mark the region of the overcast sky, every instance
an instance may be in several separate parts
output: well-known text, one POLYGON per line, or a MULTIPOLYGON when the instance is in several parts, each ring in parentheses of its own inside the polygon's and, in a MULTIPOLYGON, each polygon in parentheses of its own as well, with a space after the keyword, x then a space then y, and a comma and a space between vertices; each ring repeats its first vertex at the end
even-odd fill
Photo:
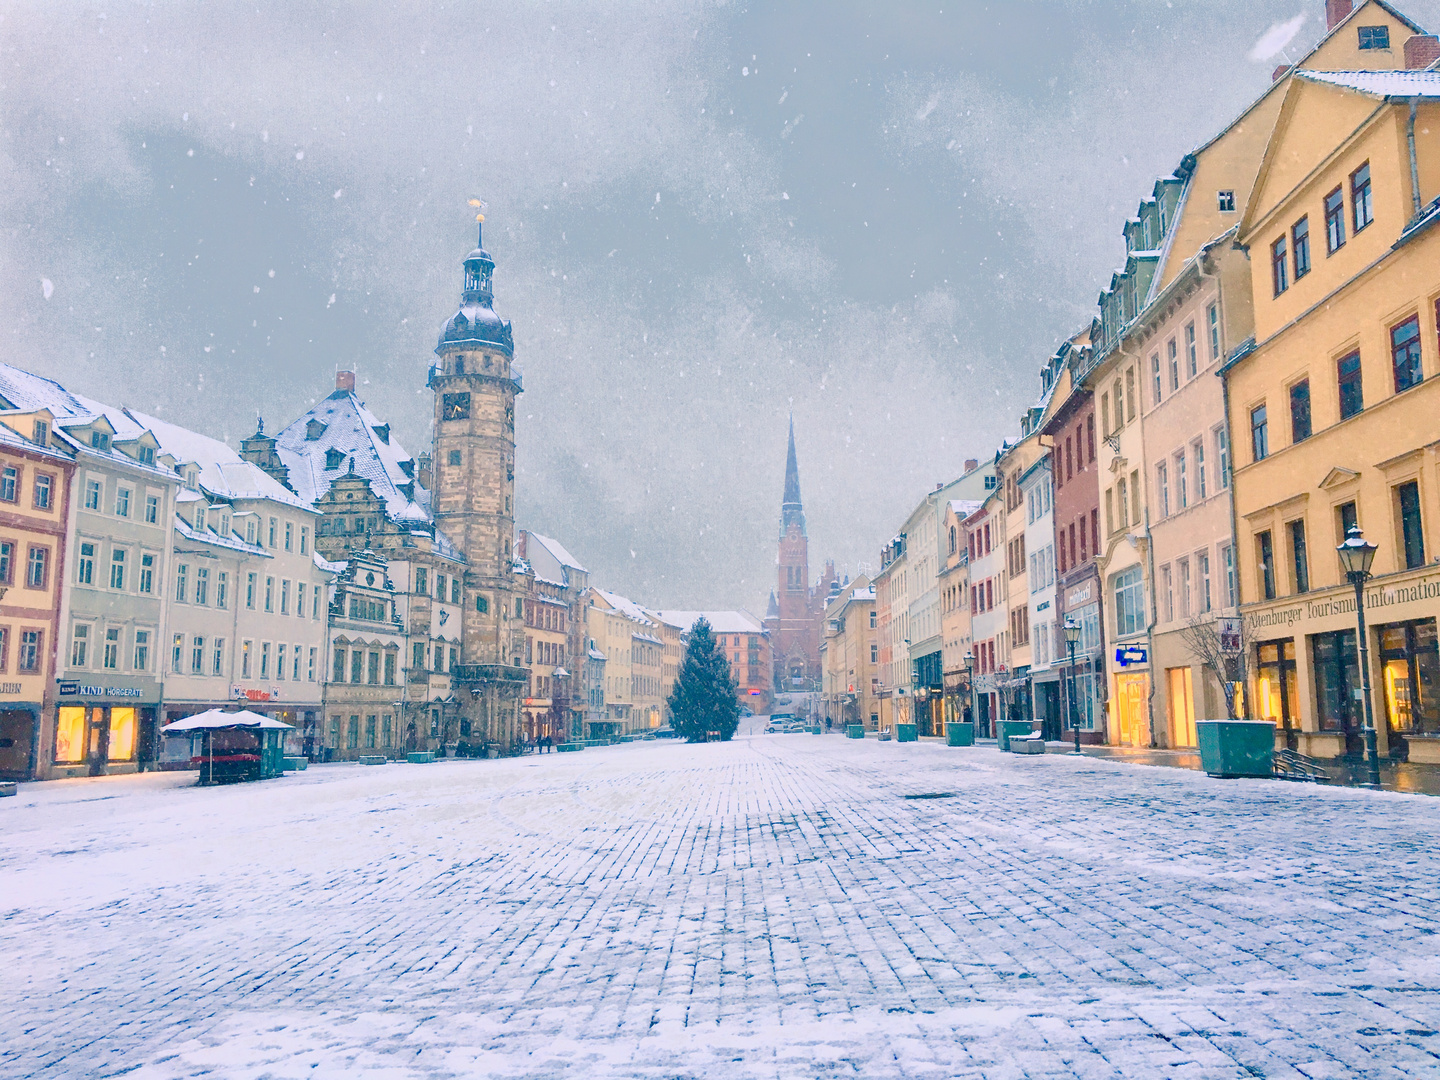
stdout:
MULTIPOLYGON (((499 314, 512 320, 526 389, 517 406, 517 499, 520 524, 557 537, 607 586, 656 607, 762 607, 773 579, 788 412, 793 408, 813 567, 832 556, 846 573, 868 565, 925 491, 994 449, 1039 391, 1038 369, 1063 337, 1089 323, 1097 294, 1122 256, 1121 224, 1155 182, 1261 93, 1277 61, 1248 56, 1271 26, 1305 15, 1288 53, 1295 59, 1323 32, 1323 0, 1156 0, 737 4, 423 3, 67 4, 0 4, 0 311, 9 362, 58 378, 75 390, 239 442, 261 412, 273 431, 332 389, 336 366, 358 368, 361 394, 416 455, 430 442, 430 397, 423 384, 439 327, 458 305, 461 259, 474 243, 470 196, 485 198, 499 314)), ((1428 28, 1440 24, 1440 0, 1399 5, 1428 28)))

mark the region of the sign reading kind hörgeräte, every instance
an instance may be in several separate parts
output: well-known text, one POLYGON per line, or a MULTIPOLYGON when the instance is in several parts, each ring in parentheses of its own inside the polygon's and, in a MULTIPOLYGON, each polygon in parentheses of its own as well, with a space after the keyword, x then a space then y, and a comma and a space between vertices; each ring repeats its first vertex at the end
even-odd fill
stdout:
POLYGON ((139 698, 143 696, 143 692, 139 687, 119 686, 111 686, 105 687, 88 685, 77 682, 62 682, 57 685, 60 696, 74 696, 94 698, 139 698))

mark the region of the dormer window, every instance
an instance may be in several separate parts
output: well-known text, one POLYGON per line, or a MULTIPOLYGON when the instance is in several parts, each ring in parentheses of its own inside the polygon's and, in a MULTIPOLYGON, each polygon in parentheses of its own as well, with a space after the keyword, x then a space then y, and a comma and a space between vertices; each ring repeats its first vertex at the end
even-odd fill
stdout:
POLYGON ((306 432, 305 437, 306 441, 315 441, 319 439, 328 428, 327 424, 317 419, 313 418, 306 423, 306 432))
POLYGON ((1231 213, 1235 212, 1235 199, 1234 190, 1219 190, 1217 196, 1219 212, 1226 213, 1231 213))
POLYGON ((1389 26, 1360 26, 1358 30, 1358 41, 1360 50, 1390 50, 1389 26))
POLYGON ((106 432, 99 430, 92 430, 91 437, 91 444, 92 448, 105 452, 109 452, 110 448, 110 436, 106 432))
POLYGON ((141 445, 138 449, 138 459, 142 464, 151 465, 155 465, 155 448, 141 445))
POLYGON ((390 428, 387 423, 382 425, 377 425, 372 428, 375 434, 383 444, 388 445, 389 443, 390 428))
POLYGON ((48 446, 49 430, 49 426, 47 422, 42 420, 37 420, 34 422, 33 435, 33 441, 42 446, 48 446))
POLYGON ((332 447, 326 451, 325 461, 327 470, 334 470, 339 468, 344 460, 344 453, 338 449, 332 447))
POLYGON ((183 474, 185 486, 191 490, 196 490, 198 485, 198 469, 194 466, 187 466, 183 474))

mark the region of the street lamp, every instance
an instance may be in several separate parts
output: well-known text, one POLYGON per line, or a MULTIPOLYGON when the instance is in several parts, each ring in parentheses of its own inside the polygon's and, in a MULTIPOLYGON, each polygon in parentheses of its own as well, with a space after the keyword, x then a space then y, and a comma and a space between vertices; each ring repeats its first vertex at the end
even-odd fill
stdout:
MULTIPOLYGON (((976 658, 972 651, 968 651, 962 658, 966 671, 966 690, 971 720, 973 724, 974 710, 973 670, 976 658)), ((962 720, 965 718, 962 713, 962 720)))
MULTIPOLYGON (((911 691, 911 723, 918 723, 918 719, 915 702, 919 692, 920 678, 920 674, 917 667, 912 665, 912 670, 910 675, 911 691)), ((907 646, 910 639, 906 639, 907 646)))
POLYGON ((1075 650, 1081 639, 1082 629, 1080 624, 1067 617, 1064 623, 1064 630, 1069 656, 1070 680, 1070 709, 1076 755, 1081 753, 1079 721, 1076 693, 1075 650))
POLYGON ((1371 576, 1371 568, 1378 548, 1376 544, 1365 540, 1358 525, 1352 525, 1347 532, 1346 539, 1337 549, 1342 567, 1348 580, 1355 588, 1361 678, 1364 707, 1364 734, 1368 766, 1368 781, 1362 786, 1375 790, 1380 790, 1380 784, 1377 739, 1373 711, 1368 652, 1368 640, 1365 622, 1363 589, 1365 583, 1371 576))

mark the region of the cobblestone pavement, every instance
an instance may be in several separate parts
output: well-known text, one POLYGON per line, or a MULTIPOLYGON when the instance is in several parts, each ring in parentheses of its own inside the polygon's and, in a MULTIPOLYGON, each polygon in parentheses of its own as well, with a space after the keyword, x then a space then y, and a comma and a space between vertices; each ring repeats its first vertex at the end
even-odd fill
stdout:
POLYGON ((255 1077, 1085 1077, 1431 1077, 1440 1075, 1440 799, 1261 781, 1234 781, 1100 760, 779 734, 698 747, 656 742, 507 761, 319 767, 264 784, 205 790, 174 774, 29 784, 0 806, 0 1073, 8 1076, 255 1077))

